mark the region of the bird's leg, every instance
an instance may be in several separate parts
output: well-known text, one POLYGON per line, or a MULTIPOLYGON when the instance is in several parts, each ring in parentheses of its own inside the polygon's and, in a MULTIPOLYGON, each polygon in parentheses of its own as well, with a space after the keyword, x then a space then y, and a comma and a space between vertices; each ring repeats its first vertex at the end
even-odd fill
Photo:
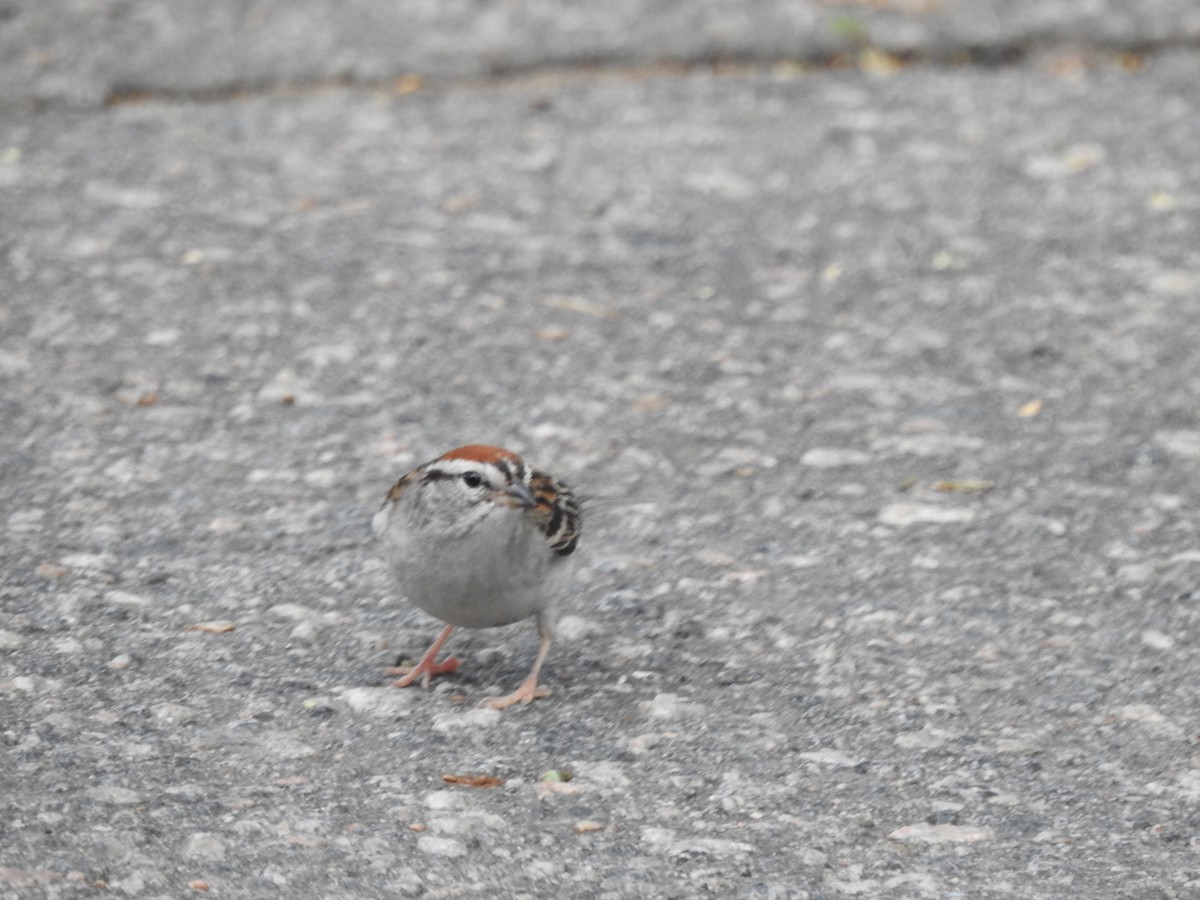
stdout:
POLYGON ((489 700, 485 705, 492 709, 502 709, 519 702, 527 704, 538 698, 549 696, 549 690, 538 685, 539 672, 549 650, 553 637, 553 630, 539 619, 538 628, 541 639, 534 663, 528 676, 515 691, 505 696, 489 700))
POLYGON ((460 663, 457 658, 449 657, 440 662, 436 662, 436 657, 453 630, 454 625, 447 625, 415 666, 389 669, 389 674, 404 674, 403 678, 392 683, 396 687, 404 687, 413 683, 420 676, 423 687, 428 688, 432 676, 455 671, 460 663))

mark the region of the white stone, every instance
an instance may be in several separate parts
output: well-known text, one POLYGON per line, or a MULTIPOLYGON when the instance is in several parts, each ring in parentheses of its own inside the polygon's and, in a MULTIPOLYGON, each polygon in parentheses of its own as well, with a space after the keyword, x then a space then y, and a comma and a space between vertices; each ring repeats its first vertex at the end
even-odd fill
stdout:
POLYGON ((498 724, 502 718, 501 710, 486 708, 478 708, 461 712, 453 712, 443 713, 435 716, 432 728, 443 733, 455 731, 486 728, 498 724))
POLYGON ((486 813, 476 813, 469 815, 433 818, 427 823, 430 830, 442 834, 469 834, 483 830, 503 831, 506 827, 506 820, 496 814, 486 813))
POLYGON ((600 761, 602 762, 593 762, 579 763, 574 769, 577 781, 586 784, 592 784, 604 788, 619 789, 627 787, 631 782, 624 766, 620 763, 600 761))
POLYGON ((8 529, 15 533, 32 533, 39 529, 45 517, 45 510, 36 508, 16 510, 10 514, 7 520, 8 529))
POLYGON ((337 485, 342 478, 336 470, 331 468, 321 468, 306 472, 303 477, 303 481, 309 486, 319 488, 331 488, 337 485))
POLYGON ((1200 768, 1192 768, 1181 773, 1178 777, 1178 784, 1185 798, 1193 802, 1200 801, 1200 768))
POLYGON ((578 641, 601 630, 599 625, 595 621, 574 615, 563 615, 557 623, 557 637, 565 641, 578 641))
POLYGON ((641 836, 643 842, 653 848, 667 846, 674 842, 675 836, 673 832, 665 828, 650 826, 642 829, 641 836))
POLYGON ((119 786, 98 786, 86 790, 87 797, 92 800, 103 803, 109 803, 119 805, 133 805, 143 801, 143 795, 131 789, 119 786))
POLYGON ((1162 713, 1148 704, 1142 703, 1124 705, 1117 711, 1120 718, 1142 724, 1170 736, 1179 736, 1183 735, 1183 730, 1162 713))
POLYGON ((142 596, 124 591, 116 590, 106 591, 103 599, 108 603, 117 605, 135 607, 142 607, 150 605, 151 601, 142 596))
POLYGON ((464 857, 468 852, 467 847, 461 842, 456 839, 425 834, 417 838, 417 848, 424 853, 452 858, 464 857))
POLYGON ((950 507, 931 504, 915 503, 893 503, 883 508, 879 514, 879 519, 883 524, 899 527, 905 527, 916 524, 959 524, 971 522, 975 517, 975 510, 964 507, 950 507))
POLYGON ((303 621, 294 626, 289 635, 290 639, 304 643, 312 643, 316 641, 319 636, 319 627, 312 621, 303 621))
POLYGON ((1173 430, 1171 431, 1158 431, 1153 438, 1154 442, 1169 453, 1188 459, 1200 459, 1200 431, 1194 430, 1173 430))
POLYGON ((841 751, 830 749, 805 752, 798 754, 800 758, 814 763, 836 767, 852 767, 858 764, 859 760, 841 751))
POLYGON ((801 847, 791 851, 792 858, 802 865, 814 867, 823 866, 827 863, 828 857, 826 853, 818 849, 809 847, 801 847))
POLYGON ((996 752, 1017 755, 1035 755, 1042 752, 1043 748, 1037 744, 1027 740, 1019 738, 998 738, 996 742, 996 752))
POLYGON ((426 795, 425 802, 426 806, 432 810, 464 809, 470 805, 467 793, 457 790, 433 790, 426 795))
POLYGON ((1141 642, 1145 645, 1153 649, 1160 650, 1167 650, 1172 648, 1175 644, 1175 639, 1171 636, 1155 630, 1148 629, 1141 632, 1141 642))
POLYGON ((204 832, 196 832, 189 838, 182 851, 184 857, 190 859, 214 861, 222 860, 228 852, 228 844, 223 840, 215 835, 204 832))
POLYGON ((994 833, 990 827, 963 826, 948 824, 931 825, 923 821, 899 828, 888 835, 889 839, 905 843, 924 843, 928 844, 947 843, 974 843, 994 839, 994 833))
POLYGON ((736 562, 736 558, 722 551, 712 548, 705 548, 696 552, 693 557, 696 561, 708 566, 727 567, 734 565, 736 562))
POLYGON ((25 639, 20 635, 11 631, 0 629, 0 650, 14 650, 19 648, 25 643, 25 639))
POLYGON ((349 706, 352 711, 373 717, 386 718, 393 718, 404 715, 410 712, 417 693, 413 691, 400 690, 392 687, 356 687, 346 689, 341 692, 341 700, 349 706))
POLYGON ((1154 564, 1149 562, 1133 563, 1120 566, 1116 572, 1117 577, 1122 581, 1130 583, 1138 583, 1145 582, 1154 577, 1156 569, 1154 564))
POLYGON ((332 363, 348 364, 354 361, 358 351, 354 344, 347 343, 341 344, 327 344, 310 347, 300 353, 300 357, 310 361, 319 367, 324 367, 332 363))
POLYGON ((946 739, 944 734, 927 731, 916 731, 899 734, 895 737, 894 742, 896 746, 905 749, 932 749, 942 746, 946 739))
POLYGON ((197 715, 194 709, 182 704, 168 702, 155 705, 151 709, 155 716, 166 721, 181 724, 187 724, 197 722, 197 715))
POLYGON ((837 448, 811 448, 803 454, 800 461, 802 465, 817 468, 835 468, 839 467, 863 465, 869 462, 871 458, 868 454, 857 450, 837 448))
POLYGON ((149 331, 144 339, 144 343, 151 346, 170 346, 177 343, 182 334, 180 330, 176 328, 163 328, 149 331))
POLYGON ((63 565, 71 568, 101 570, 114 568, 117 564, 117 558, 111 554, 74 553, 65 557, 60 561, 63 565))
POLYGON ((654 718, 677 721, 702 711, 703 708, 699 705, 682 700, 675 693, 659 693, 650 701, 642 704, 649 716, 654 718))

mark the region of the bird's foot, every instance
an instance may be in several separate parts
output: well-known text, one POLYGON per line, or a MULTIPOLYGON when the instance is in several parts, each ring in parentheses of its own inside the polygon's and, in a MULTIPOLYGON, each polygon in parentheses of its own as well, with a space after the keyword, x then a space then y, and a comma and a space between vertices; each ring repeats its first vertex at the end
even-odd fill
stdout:
POLYGON ((457 670, 460 661, 454 657, 449 657, 439 662, 432 659, 423 659, 415 665, 409 666, 389 667, 384 670, 386 674, 404 676, 392 683, 394 687, 407 687, 421 677, 423 687, 428 687, 432 676, 451 673, 457 670))
POLYGON ((536 680, 526 679, 516 691, 504 696, 490 699, 483 705, 487 708, 494 709, 502 709, 510 706, 518 702, 525 704, 529 704, 535 699, 551 696, 550 690, 537 684, 536 680))

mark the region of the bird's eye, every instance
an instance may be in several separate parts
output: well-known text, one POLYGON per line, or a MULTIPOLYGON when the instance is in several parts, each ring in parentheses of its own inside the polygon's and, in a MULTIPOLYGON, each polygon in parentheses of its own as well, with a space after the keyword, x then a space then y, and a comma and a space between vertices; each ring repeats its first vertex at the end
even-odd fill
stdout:
POLYGON ((468 472, 463 474, 462 479, 465 485, 470 488, 478 488, 483 482, 482 476, 476 472, 468 472))

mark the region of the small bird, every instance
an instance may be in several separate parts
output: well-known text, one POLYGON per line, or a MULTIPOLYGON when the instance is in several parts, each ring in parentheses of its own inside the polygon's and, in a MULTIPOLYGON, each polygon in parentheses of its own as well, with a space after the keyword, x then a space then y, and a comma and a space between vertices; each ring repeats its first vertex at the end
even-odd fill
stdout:
POLYGON ((447 624, 415 667, 393 671, 405 674, 394 686, 405 687, 419 678, 427 688, 431 676, 456 670, 457 658, 436 659, 454 627, 486 628, 511 624, 534 615, 541 640, 530 674, 513 693, 492 700, 486 705, 498 709, 548 695, 538 684, 539 673, 554 636, 557 602, 567 587, 582 526, 581 508, 568 485, 529 467, 517 454, 499 447, 467 444, 409 471, 393 485, 372 524, 374 531, 384 539, 386 556, 402 591, 416 606, 447 624))

